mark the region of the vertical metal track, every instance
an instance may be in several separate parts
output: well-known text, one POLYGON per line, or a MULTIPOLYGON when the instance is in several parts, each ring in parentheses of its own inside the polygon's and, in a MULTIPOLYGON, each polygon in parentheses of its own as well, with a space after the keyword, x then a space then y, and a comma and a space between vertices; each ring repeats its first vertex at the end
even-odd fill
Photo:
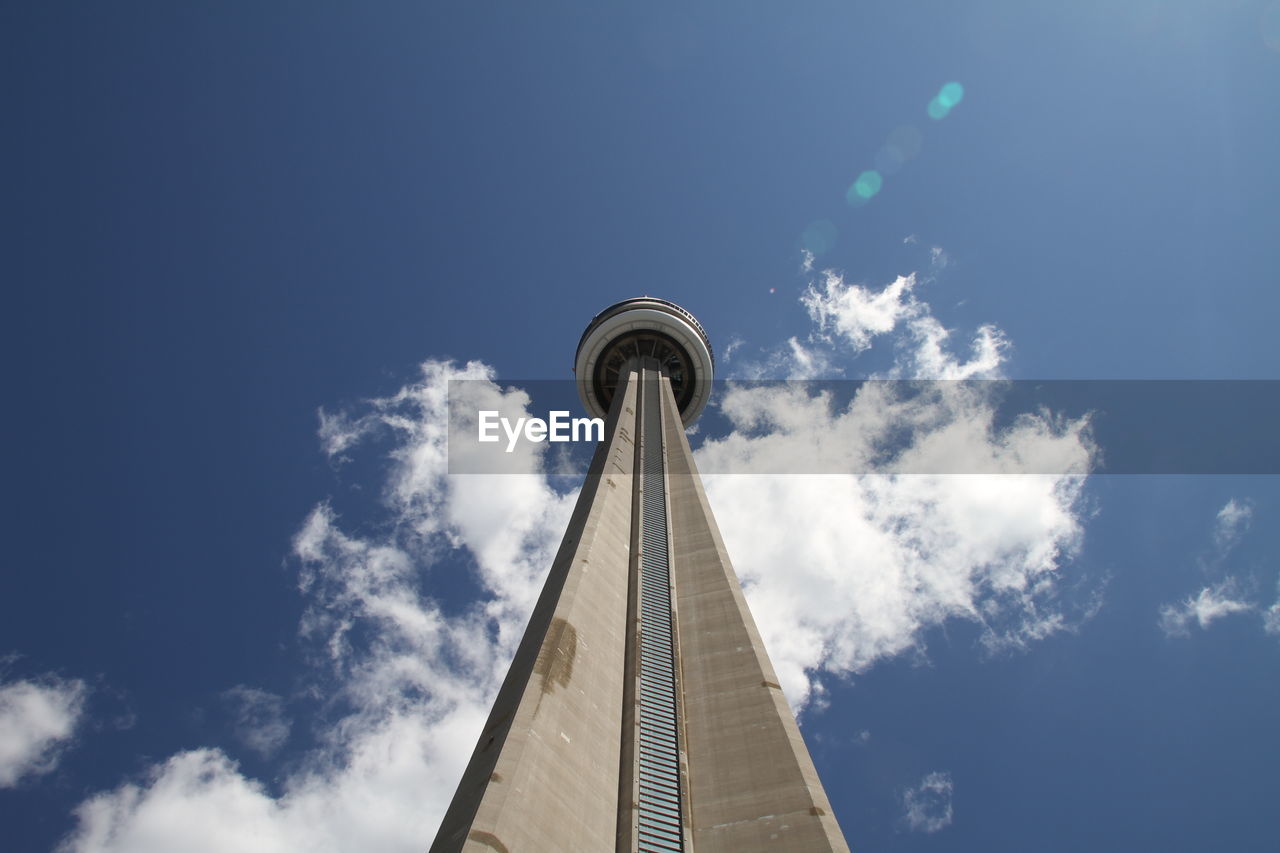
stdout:
POLYGON ((639 606, 640 624, 638 667, 639 696, 638 757, 639 790, 636 849, 640 851, 684 851, 679 743, 679 718, 677 696, 675 644, 672 621, 671 585, 661 409, 661 383, 657 371, 645 369, 641 390, 643 395, 641 408, 642 496, 640 533, 641 545, 639 606))

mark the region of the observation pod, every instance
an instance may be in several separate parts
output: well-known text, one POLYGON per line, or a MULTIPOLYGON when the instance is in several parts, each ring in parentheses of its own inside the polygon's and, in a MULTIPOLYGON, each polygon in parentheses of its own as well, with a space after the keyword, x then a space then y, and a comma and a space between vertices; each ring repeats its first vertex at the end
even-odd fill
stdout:
POLYGON ((673 302, 648 296, 626 299, 603 310, 589 323, 578 344, 574 369, 580 399, 591 417, 606 418, 622 375, 630 358, 654 357, 669 379, 683 425, 687 428, 699 417, 709 399, 714 370, 714 357, 707 334, 693 315, 673 302))

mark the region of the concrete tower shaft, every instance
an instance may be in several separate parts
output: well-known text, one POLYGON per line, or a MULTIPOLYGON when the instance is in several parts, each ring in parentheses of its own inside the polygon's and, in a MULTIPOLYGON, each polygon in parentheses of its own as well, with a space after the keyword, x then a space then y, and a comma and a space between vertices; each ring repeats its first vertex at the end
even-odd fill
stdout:
POLYGON ((645 298, 612 306, 593 320, 578 348, 579 386, 585 402, 608 403, 605 440, 597 449, 568 529, 506 679, 431 850, 436 851, 683 851, 749 853, 766 850, 843 851, 848 849, 758 634, 707 502, 684 431, 704 406, 712 368, 711 347, 696 320, 674 304, 645 298))

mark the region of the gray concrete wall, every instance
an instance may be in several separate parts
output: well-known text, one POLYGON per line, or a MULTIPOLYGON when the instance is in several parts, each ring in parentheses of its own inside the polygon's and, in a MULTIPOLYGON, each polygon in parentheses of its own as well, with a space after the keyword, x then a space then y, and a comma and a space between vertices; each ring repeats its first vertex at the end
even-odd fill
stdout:
POLYGON ((792 713, 779 686, 711 512, 669 389, 665 425, 672 554, 681 663, 688 793, 694 850, 698 853, 755 853, 759 851, 848 851, 845 842, 792 713))
POLYGON ((431 851, 610 851, 616 844, 625 642, 632 516, 636 381, 628 381, 606 425, 606 441, 598 448, 571 521, 516 655, 431 851))

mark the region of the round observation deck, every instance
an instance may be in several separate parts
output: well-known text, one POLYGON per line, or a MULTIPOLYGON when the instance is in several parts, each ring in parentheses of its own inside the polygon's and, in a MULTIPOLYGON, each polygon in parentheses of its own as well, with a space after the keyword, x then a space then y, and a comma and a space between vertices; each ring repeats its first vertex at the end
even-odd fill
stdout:
POLYGON ((701 413, 709 398, 714 369, 714 359, 708 336, 693 315, 674 303, 652 297, 637 297, 618 302, 596 315, 583 333, 576 352, 574 369, 580 398, 591 416, 603 418, 607 416, 622 372, 632 357, 655 357, 669 378, 683 424, 689 427, 701 413))

